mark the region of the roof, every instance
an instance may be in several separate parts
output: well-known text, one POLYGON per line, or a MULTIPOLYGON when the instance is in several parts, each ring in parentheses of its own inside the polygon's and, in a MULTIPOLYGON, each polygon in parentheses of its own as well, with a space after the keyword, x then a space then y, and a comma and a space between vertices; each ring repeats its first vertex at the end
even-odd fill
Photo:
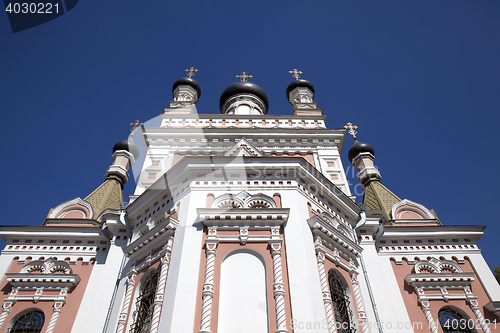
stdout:
POLYGON ((381 183, 383 182, 376 180, 368 183, 365 188, 365 192, 363 200, 364 205, 366 210, 375 210, 379 209, 386 213, 386 215, 390 218, 392 206, 402 200, 381 183))
POLYGON ((102 211, 109 208, 119 210, 121 207, 121 203, 124 201, 123 196, 121 185, 117 180, 113 179, 106 179, 103 183, 85 198, 84 200, 88 202, 92 205, 93 210, 93 214, 92 218, 96 219, 102 211))

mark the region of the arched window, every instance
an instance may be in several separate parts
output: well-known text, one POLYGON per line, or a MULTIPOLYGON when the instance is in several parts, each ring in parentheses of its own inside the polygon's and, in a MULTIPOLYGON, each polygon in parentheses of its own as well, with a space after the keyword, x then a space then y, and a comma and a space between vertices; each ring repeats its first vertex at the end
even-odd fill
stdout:
POLYGON ((459 309, 451 306, 447 306, 442 308, 441 308, 438 314, 438 319, 444 333, 474 333, 478 332, 474 329, 476 323, 471 319, 463 312, 459 309))
POLYGON ((149 332, 150 325, 153 312, 153 308, 156 290, 158 279, 158 274, 156 270, 151 270, 146 277, 144 281, 141 285, 139 295, 136 300, 136 309, 133 315, 134 320, 130 331, 132 333, 140 333, 149 332))
POLYGON ((12 332, 12 333, 16 332, 29 333, 37 333, 41 332, 45 320, 44 313, 37 309, 33 309, 33 310, 26 312, 17 318, 8 332, 12 332))
POLYGON ((352 316, 352 312, 350 308, 350 303, 349 298, 346 292, 347 287, 342 280, 343 280, 335 270, 331 269, 328 274, 329 283, 332 302, 336 325, 338 333, 354 333, 352 316))

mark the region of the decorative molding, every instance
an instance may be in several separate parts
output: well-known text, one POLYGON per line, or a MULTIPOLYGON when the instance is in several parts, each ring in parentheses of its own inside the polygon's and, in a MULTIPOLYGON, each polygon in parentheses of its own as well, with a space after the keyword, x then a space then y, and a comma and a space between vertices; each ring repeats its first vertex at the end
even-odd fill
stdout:
POLYGON ((435 258, 431 258, 430 260, 426 260, 418 261, 415 265, 414 269, 417 274, 422 272, 426 270, 430 273, 442 273, 446 270, 453 271, 450 273, 463 273, 462 268, 455 262, 448 260, 439 260, 435 258))
POLYGON ((57 261, 52 258, 48 258, 47 260, 43 261, 39 260, 31 261, 22 267, 19 273, 22 274, 26 273, 30 273, 35 270, 41 270, 40 274, 52 274, 59 270, 63 270, 65 274, 71 274, 71 270, 70 266, 67 262, 63 261, 57 261))
POLYGON ((264 155, 251 143, 244 137, 243 137, 232 147, 226 152, 225 151, 224 156, 243 156, 260 157, 264 155))
POLYGON ((150 248, 152 244, 156 244, 158 242, 154 242, 161 236, 164 235, 168 236, 172 236, 179 224, 178 220, 170 216, 169 216, 161 221, 143 235, 142 235, 130 244, 124 249, 125 256, 130 258, 135 257, 138 253, 150 248))
POLYGON ((437 219, 433 215, 427 208, 420 204, 409 200, 405 199, 393 205, 392 209, 391 210, 391 215, 396 221, 396 213, 397 209, 403 206, 407 205, 413 207, 422 211, 428 216, 428 219, 437 219))
POLYGON ((67 208, 73 205, 79 205, 83 206, 89 210, 89 216, 85 217, 88 219, 91 219, 93 215, 93 210, 91 204, 88 202, 83 200, 79 197, 70 200, 62 203, 57 206, 52 210, 47 218, 56 218, 59 214, 61 212, 66 208, 67 208))
POLYGON ((255 195, 251 195, 246 191, 242 191, 235 195, 228 193, 222 195, 215 198, 212 204, 211 208, 227 209, 242 208, 251 208, 258 209, 267 208, 265 209, 273 208, 277 208, 276 202, 268 196, 261 193, 255 195), (255 207, 260 206, 262 207, 255 207))
POLYGON ((332 224, 323 218, 317 215, 315 215, 307 220, 307 221, 315 236, 320 236, 323 238, 330 240, 335 244, 351 253, 354 257, 359 257, 362 251, 362 247, 355 243, 353 239, 348 238, 345 233, 338 229, 340 224, 336 227, 332 224))
POLYGON ((203 221, 204 225, 209 226, 230 227, 234 228, 238 227, 267 228, 283 225, 287 220, 289 215, 290 209, 277 208, 259 209, 238 208, 232 209, 208 208, 198 208, 197 211, 199 220, 203 221))

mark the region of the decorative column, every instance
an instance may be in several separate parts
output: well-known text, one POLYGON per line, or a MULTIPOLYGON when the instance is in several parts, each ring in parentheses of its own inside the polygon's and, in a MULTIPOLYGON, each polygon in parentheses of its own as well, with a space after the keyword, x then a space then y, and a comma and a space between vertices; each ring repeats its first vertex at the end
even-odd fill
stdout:
POLYGON ((329 289, 328 282, 324 266, 325 261, 325 257, 324 250, 321 239, 322 238, 316 237, 315 242, 315 247, 317 258, 317 263, 320 279, 323 301, 325 309, 328 326, 329 333, 336 333, 336 330, 334 316, 331 297, 329 289))
POLYGON ((203 299, 202 310, 201 323, 201 327, 199 333, 211 333, 210 327, 211 325, 211 319, 212 301, 214 294, 214 286, 213 281, 214 275, 215 259, 216 249, 218 242, 216 234, 216 227, 209 227, 208 233, 208 237, 205 241, 206 251, 206 263, 205 276, 202 295, 203 299))
POLYGON ((165 253, 161 260, 161 266, 160 277, 157 289, 155 296, 154 307, 150 330, 150 333, 157 333, 158 331, 159 322, 164 296, 169 265, 172 246, 173 238, 171 237, 168 241, 165 247, 165 253))
POLYGON ((0 327, 2 326, 6 318, 10 312, 12 308, 12 305, 16 302, 14 301, 5 301, 3 305, 3 307, 2 311, 0 315, 0 327))
POLYGON ((428 323, 428 327, 429 327, 432 333, 438 333, 437 325, 436 324, 433 319, 432 315, 429 308, 429 301, 420 301, 421 307, 426 317, 428 323))
POLYGON ((137 273, 133 267, 129 272, 130 276, 128 278, 127 282, 127 286, 126 293, 124 301, 121 312, 120 312, 116 333, 122 333, 124 330, 126 324, 127 318, 128 313, 131 300, 133 291, 134 290, 135 280, 137 273))
POLYGON ((471 300, 470 298, 469 301, 469 305, 471 309, 474 313, 477 319, 480 324, 482 329, 485 333, 489 333, 491 332, 482 314, 478 305, 477 299, 471 300))
POLYGON ((366 333, 370 332, 369 327, 367 324, 366 318, 366 314, 362 297, 359 286, 359 282, 358 278, 357 273, 353 272, 351 279, 351 283, 353 287, 353 291, 357 306, 358 310, 359 318, 359 322, 361 325, 364 333, 366 333))
POLYGON ((274 282, 273 287, 273 292, 275 300, 276 318, 277 328, 275 332, 278 333, 288 333, 286 326, 285 299, 285 292, 284 285, 282 279, 281 251, 282 240, 279 235, 279 227, 273 227, 271 233, 271 238, 269 241, 273 263, 274 282))
POLYGON ((52 315, 46 331, 44 332, 48 333, 52 333, 56 324, 57 320, 59 316, 63 305, 64 305, 65 301, 57 301, 54 303, 54 307, 52 315))

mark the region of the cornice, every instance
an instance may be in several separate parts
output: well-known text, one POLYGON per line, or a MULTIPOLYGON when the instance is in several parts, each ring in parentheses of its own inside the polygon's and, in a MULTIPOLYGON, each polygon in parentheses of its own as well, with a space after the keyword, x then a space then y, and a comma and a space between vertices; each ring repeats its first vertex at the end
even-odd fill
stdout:
POLYGON ((324 239, 328 240, 336 245, 341 248, 343 248, 357 257, 363 250, 363 248, 350 239, 319 216, 315 215, 307 220, 307 221, 315 236, 319 236, 324 239))
POLYGON ((205 208, 198 208, 197 211, 199 220, 201 220, 205 226, 232 227, 272 227, 284 225, 288 218, 290 209, 277 208, 263 209, 253 209, 249 208, 235 209, 205 208))
POLYGON ((431 226, 427 225, 423 226, 401 226, 394 225, 390 226, 384 226, 384 233, 378 240, 406 239, 445 238, 467 238, 476 241, 480 239, 484 233, 483 230, 487 227, 484 225, 437 225, 431 226))
POLYGON ((45 288, 56 289, 67 288, 71 288, 75 286, 80 282, 80 278, 78 274, 43 274, 21 273, 6 273, 7 278, 7 282, 11 284, 15 288, 30 289, 45 288))
POLYGON ((223 114, 219 113, 209 114, 181 114, 169 113, 167 114, 160 114, 161 119, 177 118, 188 119, 250 119, 264 119, 268 120, 273 119, 298 119, 313 120, 317 119, 326 120, 326 115, 302 115, 298 116, 290 114, 291 115, 276 115, 272 114, 262 115, 252 115, 230 114, 223 114))
POLYGON ((100 228, 94 227, 83 227, 57 226, 21 226, 0 226, 0 236, 5 240, 8 238, 22 238, 26 237, 33 238, 42 238, 47 239, 51 238, 62 239, 84 239, 89 238, 93 240, 99 239, 108 240, 102 232, 100 228))
POLYGON ((439 289, 445 287, 449 289, 454 288, 464 288, 470 286, 473 281, 475 281, 474 277, 474 273, 416 273, 414 274, 409 274, 405 277, 405 281, 409 284, 416 288, 433 289, 439 289))
POLYGON ((142 253, 149 250, 160 243, 159 239, 162 238, 172 236, 179 224, 178 220, 170 216, 162 222, 151 229, 146 233, 124 248, 124 252, 127 257, 131 257, 135 256, 138 252, 142 253))

